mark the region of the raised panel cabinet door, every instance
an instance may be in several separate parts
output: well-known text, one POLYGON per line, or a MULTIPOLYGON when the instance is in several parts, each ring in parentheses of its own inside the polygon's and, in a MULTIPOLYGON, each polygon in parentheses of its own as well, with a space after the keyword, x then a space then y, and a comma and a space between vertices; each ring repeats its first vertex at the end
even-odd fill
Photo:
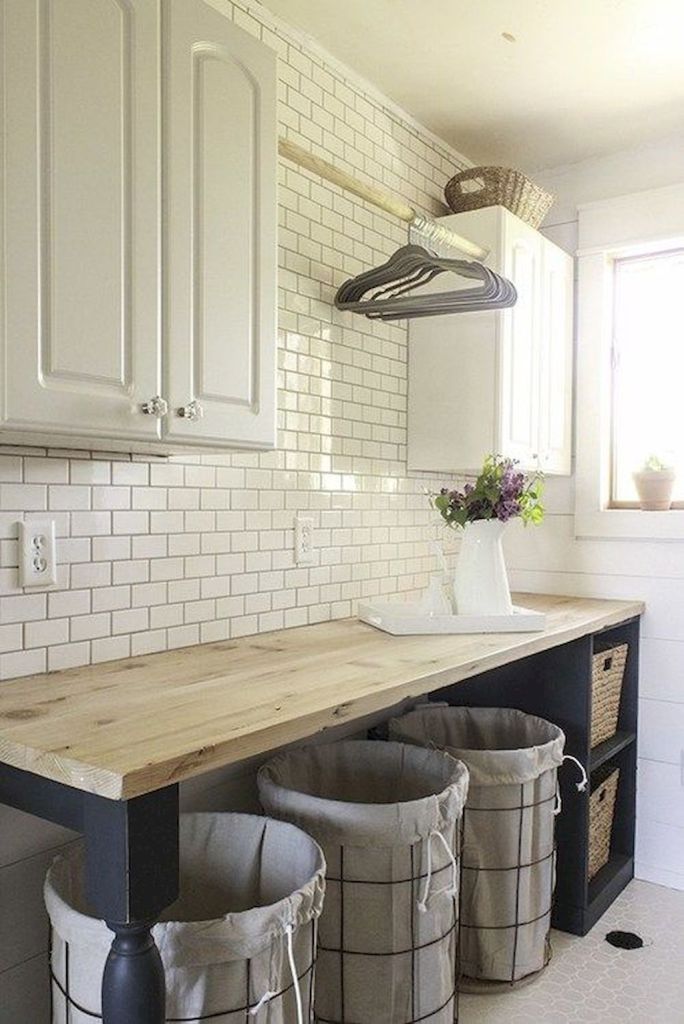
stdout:
POLYGON ((541 238, 537 233, 516 218, 510 216, 507 220, 504 239, 503 271, 514 283, 518 293, 517 304, 500 314, 500 400, 499 419, 500 453, 519 460, 523 469, 537 468, 539 417, 539 329, 540 303, 539 299, 541 238))
POLYGON ((0 438, 8 432, 67 437, 83 447, 83 439, 154 440, 159 434, 159 418, 142 414, 141 405, 159 391, 159 292, 158 13, 156 0, 0 0, 3 108, 2 280, 2 387, 0 391, 0 438))
POLYGON ((167 1, 162 5, 164 213, 164 350, 166 387, 170 408, 163 434, 170 441, 219 447, 269 448, 275 445, 276 254, 276 53, 200 0, 167 1))
POLYGON ((545 472, 562 475, 571 474, 572 431, 573 283, 573 262, 570 256, 551 243, 544 242, 542 248, 540 354, 540 413, 539 446, 541 467, 545 472))

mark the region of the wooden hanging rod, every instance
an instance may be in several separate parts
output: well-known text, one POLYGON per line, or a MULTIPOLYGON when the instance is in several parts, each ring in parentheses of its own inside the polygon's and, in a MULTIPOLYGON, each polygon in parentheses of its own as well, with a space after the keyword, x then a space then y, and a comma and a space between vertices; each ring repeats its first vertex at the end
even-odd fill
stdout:
POLYGON ((405 222, 425 236, 429 240, 451 245, 465 255, 478 260, 485 259, 489 251, 447 228, 419 214, 415 209, 398 197, 390 195, 371 185, 365 184, 346 172, 337 168, 332 164, 314 155, 302 147, 280 136, 278 147, 281 156, 333 183, 405 222))

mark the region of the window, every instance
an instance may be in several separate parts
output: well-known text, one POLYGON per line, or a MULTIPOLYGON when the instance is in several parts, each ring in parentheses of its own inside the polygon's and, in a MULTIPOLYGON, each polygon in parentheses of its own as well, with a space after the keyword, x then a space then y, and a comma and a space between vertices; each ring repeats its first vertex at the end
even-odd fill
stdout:
POLYGON ((610 506, 619 508, 638 504, 632 475, 651 455, 661 459, 678 471, 674 500, 684 508, 684 251, 680 248, 614 259, 613 264, 613 304, 610 462, 610 506))
POLYGON ((684 539, 684 183, 584 204, 578 209, 576 430, 575 437, 575 536, 659 540, 684 539), (643 511, 638 507, 632 475, 652 455, 672 463, 677 472, 674 509, 668 512, 643 511))

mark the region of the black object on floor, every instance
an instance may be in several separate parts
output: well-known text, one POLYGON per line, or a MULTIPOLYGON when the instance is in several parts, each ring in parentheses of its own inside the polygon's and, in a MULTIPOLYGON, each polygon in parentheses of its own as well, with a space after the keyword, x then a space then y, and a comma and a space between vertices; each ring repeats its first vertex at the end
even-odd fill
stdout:
POLYGON ((607 942, 616 948, 628 950, 639 949, 644 946, 643 939, 635 933, 616 930, 608 933, 605 937, 607 942))

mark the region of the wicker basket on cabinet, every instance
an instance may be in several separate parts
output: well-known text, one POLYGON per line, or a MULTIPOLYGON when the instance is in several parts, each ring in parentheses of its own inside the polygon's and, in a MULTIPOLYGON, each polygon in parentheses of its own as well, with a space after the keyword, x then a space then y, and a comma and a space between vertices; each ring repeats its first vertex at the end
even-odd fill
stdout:
POLYGON ((611 766, 607 766, 596 773, 590 798, 589 817, 589 840, 588 871, 590 880, 607 864, 610 857, 611 840, 620 770, 611 766))
POLYGON ((454 214, 497 205, 503 206, 534 228, 539 228, 555 198, 520 171, 503 167, 481 166, 467 169, 456 174, 448 182, 445 188, 445 197, 448 205, 454 214))
POLYGON ((594 654, 592 660, 592 698, 591 743, 592 748, 613 736, 617 732, 622 687, 628 650, 628 644, 623 644, 594 654))

